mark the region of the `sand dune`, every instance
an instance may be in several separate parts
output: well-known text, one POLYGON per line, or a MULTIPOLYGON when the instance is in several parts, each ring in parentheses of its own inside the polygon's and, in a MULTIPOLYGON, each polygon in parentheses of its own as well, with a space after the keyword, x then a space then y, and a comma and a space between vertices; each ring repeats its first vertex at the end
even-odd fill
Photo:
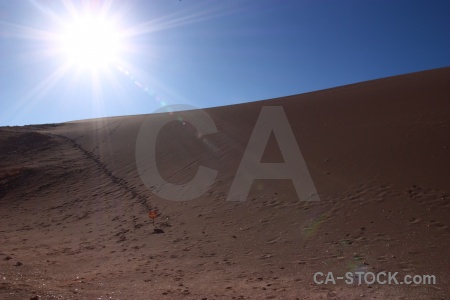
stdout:
MULTIPOLYGON (((175 299, 353 299, 362 298, 395 299, 443 299, 449 296, 450 200, 450 67, 366 82, 300 95, 204 110, 214 121, 218 132, 199 138, 194 127, 182 121, 201 112, 195 111, 174 112, 181 121, 168 123, 159 133, 156 145, 156 163, 161 176, 171 183, 182 184, 190 181, 201 165, 218 171, 214 184, 202 197, 188 201, 169 201, 156 196, 142 182, 136 166, 135 145, 142 122, 148 119, 156 124, 170 118, 169 114, 131 116, 79 121, 57 124, 0 128, 0 299, 175 299), (256 180, 245 202, 225 201, 261 110, 265 106, 281 106, 284 110, 321 201, 299 201, 292 180, 256 180), (404 275, 436 275, 436 285, 346 284, 342 281, 326 285, 314 284, 313 275, 318 271, 343 276, 347 272, 399 272, 399 279, 404 275), (165 233, 155 234, 147 212, 154 209, 161 213, 155 224, 165 233)), ((282 162, 283 158, 276 139, 272 135, 264 152, 262 162, 282 162)))

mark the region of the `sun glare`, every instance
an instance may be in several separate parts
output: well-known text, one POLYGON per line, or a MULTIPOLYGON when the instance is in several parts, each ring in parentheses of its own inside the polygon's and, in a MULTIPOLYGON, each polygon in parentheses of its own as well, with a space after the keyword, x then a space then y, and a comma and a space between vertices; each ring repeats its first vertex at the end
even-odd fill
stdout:
MULTIPOLYGON (((130 82, 147 95, 161 107, 172 101, 159 96, 157 91, 165 90, 165 98, 169 95, 179 98, 174 93, 161 85, 153 88, 137 77, 147 73, 142 67, 158 63, 158 59, 162 52, 150 42, 151 36, 157 32, 201 21, 225 13, 222 9, 206 9, 198 11, 195 7, 191 9, 183 9, 176 13, 161 17, 142 20, 139 12, 135 19, 129 1, 107 0, 85 0, 81 1, 66 0, 62 1, 28 1, 37 18, 26 18, 19 23, 11 23, 0 20, 0 36, 5 32, 7 37, 16 37, 29 42, 30 51, 25 52, 30 57, 24 57, 24 61, 33 60, 39 61, 55 60, 42 67, 42 79, 25 94, 24 99, 31 100, 36 103, 51 91, 67 83, 69 88, 78 87, 81 94, 91 93, 90 100, 98 107, 103 107, 101 101, 106 100, 105 94, 112 95, 110 89, 122 94, 124 99, 129 94, 126 89, 130 82)), ((153 82, 159 81, 149 76, 153 82)))
POLYGON ((115 62, 118 58, 121 47, 120 38, 118 30, 114 28, 113 23, 107 20, 90 16, 79 18, 67 25, 61 36, 60 41, 63 53, 66 55, 71 64, 83 68, 97 68, 107 66, 115 62))

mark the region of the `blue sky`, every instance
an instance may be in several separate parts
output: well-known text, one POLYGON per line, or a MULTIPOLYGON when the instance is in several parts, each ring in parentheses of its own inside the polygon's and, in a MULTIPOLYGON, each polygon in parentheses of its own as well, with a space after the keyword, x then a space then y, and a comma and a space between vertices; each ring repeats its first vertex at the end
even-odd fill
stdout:
POLYGON ((188 104, 202 108, 254 101, 313 91, 373 79, 435 68, 450 66, 450 1, 375 0, 327 1, 316 0, 276 1, 174 0, 134 1, 71 1, 62 2, 46 0, 21 1, 0 0, 0 126, 51 123, 98 117, 151 113, 165 104, 188 104), (122 47, 118 55, 119 59, 97 70, 68 65, 67 55, 58 50, 62 27, 73 22, 71 16, 75 10, 80 16, 87 12, 94 16, 101 11, 105 20, 113 20, 122 47))

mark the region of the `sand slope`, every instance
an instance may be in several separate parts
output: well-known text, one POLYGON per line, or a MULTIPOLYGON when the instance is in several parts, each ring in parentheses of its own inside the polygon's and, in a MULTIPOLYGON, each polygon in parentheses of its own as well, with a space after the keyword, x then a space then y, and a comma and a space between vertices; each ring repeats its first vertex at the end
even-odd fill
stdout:
MULTIPOLYGON (((352 299, 360 298, 443 299, 449 295, 450 201, 450 67, 372 81, 295 96, 205 110, 216 123, 219 132, 199 138, 189 123, 173 122, 165 126, 158 136, 156 152, 158 169, 165 179, 178 184, 190 181, 200 165, 218 170, 217 180, 204 196, 187 202, 170 201, 159 198, 143 185, 136 169, 135 154, 136 136, 147 115, 79 121, 62 124, 0 128, 0 299, 28 299, 36 294, 43 299, 352 299), (262 106, 283 106, 321 200, 317 202, 299 202, 291 180, 256 180, 246 202, 230 202, 225 200, 262 106), (342 276, 349 271, 394 272, 415 275, 431 274, 437 277, 437 285, 346 285, 342 281, 334 285, 318 285, 313 282, 313 274, 319 271, 342 276), (163 233, 155 235, 147 212, 157 208, 161 214, 156 223, 163 233)), ((265 151, 263 162, 281 162, 282 158, 276 140, 272 136, 265 151)), ((149 116, 155 124, 169 116, 161 114, 149 116)), ((197 111, 175 113, 177 117, 196 116, 197 111)))

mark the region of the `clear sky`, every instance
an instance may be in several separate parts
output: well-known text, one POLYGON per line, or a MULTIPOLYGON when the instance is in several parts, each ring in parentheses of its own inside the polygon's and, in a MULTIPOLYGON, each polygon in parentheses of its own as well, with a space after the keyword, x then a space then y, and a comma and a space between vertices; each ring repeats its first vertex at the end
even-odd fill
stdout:
POLYGON ((211 107, 266 99, 296 94, 373 79, 429 69, 450 66, 450 1, 376 0, 334 0, 256 1, 200 0, 85 1, 29 0, 0 0, 0 126, 51 123, 99 117, 150 113, 166 104, 189 104, 198 107, 211 107))

